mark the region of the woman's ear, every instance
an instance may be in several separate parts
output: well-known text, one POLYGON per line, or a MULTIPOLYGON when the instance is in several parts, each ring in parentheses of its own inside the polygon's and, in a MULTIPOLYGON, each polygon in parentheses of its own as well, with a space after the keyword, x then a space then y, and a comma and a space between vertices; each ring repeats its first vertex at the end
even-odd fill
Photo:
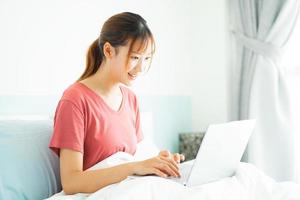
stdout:
POLYGON ((105 43, 103 46, 103 52, 106 58, 107 59, 111 59, 115 54, 115 49, 110 43, 106 42, 105 43))

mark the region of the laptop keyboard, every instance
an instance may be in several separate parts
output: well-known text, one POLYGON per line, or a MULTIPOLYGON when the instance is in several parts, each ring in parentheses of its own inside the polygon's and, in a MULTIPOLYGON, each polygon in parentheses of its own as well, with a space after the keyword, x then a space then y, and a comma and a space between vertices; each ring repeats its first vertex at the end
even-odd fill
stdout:
POLYGON ((184 184, 186 183, 188 178, 190 174, 191 169, 193 165, 194 160, 190 160, 192 161, 188 161, 181 164, 179 164, 179 169, 181 176, 180 178, 172 177, 168 177, 167 179, 174 181, 178 183, 184 184))

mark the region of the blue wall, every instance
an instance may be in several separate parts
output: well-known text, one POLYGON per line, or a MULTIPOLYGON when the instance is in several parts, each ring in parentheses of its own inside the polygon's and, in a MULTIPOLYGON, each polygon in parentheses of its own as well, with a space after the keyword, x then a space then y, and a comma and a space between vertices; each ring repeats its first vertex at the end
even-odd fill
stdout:
MULTIPOLYGON (((191 100, 189 96, 149 95, 151 96, 141 96, 139 100, 141 112, 153 112, 153 121, 154 125, 153 129, 154 133, 153 132, 154 141, 159 148, 164 149, 168 149, 173 152, 178 152, 178 133, 186 131, 190 131, 192 126, 191 111, 191 100)), ((0 115, 53 115, 60 96, 56 95, 6 95, 4 96, 0 96, 0 115)))
POLYGON ((153 131, 154 141, 157 146, 162 149, 168 149, 173 152, 178 152, 178 135, 180 132, 189 131, 191 130, 192 123, 191 110, 191 101, 190 97, 186 96, 145 96, 140 98, 140 103, 141 111, 148 111, 153 113, 153 122, 154 126, 153 131))

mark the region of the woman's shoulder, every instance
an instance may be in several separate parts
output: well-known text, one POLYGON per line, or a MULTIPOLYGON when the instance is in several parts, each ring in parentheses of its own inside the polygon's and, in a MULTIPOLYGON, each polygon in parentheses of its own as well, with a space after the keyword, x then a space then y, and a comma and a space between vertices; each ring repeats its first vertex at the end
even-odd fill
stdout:
POLYGON ((84 93, 82 88, 79 82, 75 82, 70 85, 65 89, 61 98, 61 100, 66 100, 74 103, 77 104, 83 100, 84 98, 84 93))

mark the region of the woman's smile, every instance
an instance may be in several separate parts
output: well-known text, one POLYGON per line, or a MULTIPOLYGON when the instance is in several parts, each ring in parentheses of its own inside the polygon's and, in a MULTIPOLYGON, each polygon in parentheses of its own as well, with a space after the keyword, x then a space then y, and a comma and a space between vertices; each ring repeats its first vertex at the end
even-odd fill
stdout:
POLYGON ((135 80, 137 76, 136 74, 132 74, 128 72, 129 79, 131 80, 135 80))

